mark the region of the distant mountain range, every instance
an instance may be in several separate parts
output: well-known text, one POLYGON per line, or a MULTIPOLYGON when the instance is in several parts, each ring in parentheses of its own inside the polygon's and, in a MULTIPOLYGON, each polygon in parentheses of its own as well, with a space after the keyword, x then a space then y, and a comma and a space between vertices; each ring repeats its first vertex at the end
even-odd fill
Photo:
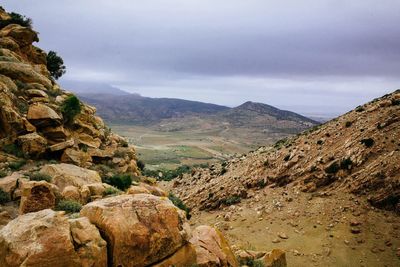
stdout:
POLYGON ((75 88, 66 88, 75 92, 85 102, 96 107, 99 115, 109 123, 140 125, 144 126, 156 128, 163 131, 173 131, 199 129, 228 128, 251 128, 266 132, 280 132, 288 134, 295 133, 320 123, 309 118, 293 112, 279 109, 263 103, 247 102, 239 106, 232 108, 225 106, 188 100, 169 98, 156 98, 144 97, 137 94, 131 94, 116 88, 102 87, 98 90, 80 90, 86 86, 80 86, 77 91, 75 88))

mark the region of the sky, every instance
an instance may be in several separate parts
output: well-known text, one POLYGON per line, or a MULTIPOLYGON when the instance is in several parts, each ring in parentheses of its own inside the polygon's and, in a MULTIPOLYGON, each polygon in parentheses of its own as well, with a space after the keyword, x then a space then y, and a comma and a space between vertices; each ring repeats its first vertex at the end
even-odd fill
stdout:
POLYGON ((235 106, 247 101, 261 102, 309 115, 337 115, 400 87, 400 0, 284 0, 280 1, 264 0, 106 0, 39 0, 3 0, 0 4, 9 12, 14 11, 32 18, 34 29, 40 33, 38 46, 48 51, 53 50, 63 57, 68 72, 60 79, 60 83, 100 83, 150 97, 172 97, 235 106))

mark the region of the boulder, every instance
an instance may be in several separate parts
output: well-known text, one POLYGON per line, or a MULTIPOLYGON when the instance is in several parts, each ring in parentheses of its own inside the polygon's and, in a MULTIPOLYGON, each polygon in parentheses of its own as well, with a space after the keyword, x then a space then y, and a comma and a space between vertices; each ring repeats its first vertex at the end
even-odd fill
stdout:
POLYGON ((239 266, 237 260, 230 247, 228 243, 225 239, 221 232, 216 229, 212 227, 203 225, 204 226, 198 226, 193 232, 193 236, 190 241, 195 247, 197 255, 197 265, 201 267, 218 266, 234 267, 239 266))
POLYGON ((37 33, 31 29, 17 24, 11 24, 1 29, 0 34, 1 37, 11 37, 22 47, 30 45, 34 42, 38 42, 39 41, 37 33))
POLYGON ((77 202, 81 202, 82 200, 80 192, 78 187, 74 186, 66 186, 63 190, 61 194, 63 198, 63 199, 77 201, 77 202))
POLYGON ((156 196, 165 197, 169 196, 167 195, 169 194, 160 188, 156 186, 154 186, 144 183, 140 182, 142 183, 139 183, 139 186, 144 188, 148 190, 152 194, 156 196))
POLYGON ((19 213, 23 214, 31 212, 34 212, 46 209, 54 209, 56 201, 55 193, 53 191, 54 189, 51 184, 45 181, 29 181, 27 182, 23 182, 21 186, 21 199, 19 209, 19 213))
POLYGON ((69 164, 62 163, 60 164, 51 164, 43 166, 40 173, 46 174, 52 177, 52 183, 58 186, 61 192, 63 191, 66 186, 75 186, 79 188, 86 184, 97 183, 101 183, 101 178, 96 171, 90 170, 73 165, 69 164))
POLYGON ((46 105, 41 103, 37 103, 37 104, 30 105, 28 111, 27 118, 31 123, 37 127, 43 128, 47 126, 53 126, 60 125, 61 123, 61 117, 52 109, 46 105))
POLYGON ((109 266, 122 266, 127 267, 146 266, 160 261, 172 255, 185 244, 190 236, 190 230, 183 211, 178 209, 166 198, 162 198, 146 194, 137 194, 135 195, 122 195, 103 199, 89 203, 82 208, 80 214, 89 218, 90 222, 96 225, 104 235, 109 247, 109 266))
POLYGON ((167 258, 159 263, 152 265, 152 267, 169 267, 173 266, 176 267, 180 267, 197 266, 196 261, 196 251, 193 245, 189 243, 188 243, 181 248, 171 256, 167 258))
POLYGON ((263 258, 263 260, 265 267, 286 267, 287 265, 286 260, 286 256, 284 251, 279 249, 275 249, 270 252, 266 254, 263 258))
POLYGON ((47 142, 45 138, 34 132, 29 134, 23 135, 18 137, 18 141, 22 148, 22 150, 25 155, 29 155, 31 157, 35 158, 39 157, 45 153, 47 146, 47 142))
POLYGON ((57 143, 58 143, 62 142, 66 140, 68 136, 68 133, 65 128, 61 125, 60 126, 52 127, 47 127, 43 129, 41 129, 41 131, 46 138, 57 143))
POLYGON ((71 163, 82 167, 87 167, 91 165, 92 160, 91 156, 87 153, 83 151, 74 149, 72 148, 68 148, 66 149, 65 149, 61 157, 61 162, 67 163, 71 163))
POLYGON ((51 88, 52 83, 48 78, 41 74, 35 71, 33 67, 29 64, 17 62, 0 61, 0 73, 13 79, 14 80, 19 80, 25 83, 38 83, 42 84, 47 88, 51 88))
POLYGON ((104 241, 101 237, 99 231, 84 218, 68 221, 67 217, 61 212, 56 212, 48 209, 37 212, 29 213, 18 217, 10 222, 0 230, 0 266, 5 267, 30 266, 45 267, 71 267, 90 266, 94 267, 107 266, 106 259, 106 245, 104 241))
POLYGON ((50 151, 54 152, 66 149, 66 148, 71 147, 74 145, 74 141, 73 139, 69 139, 69 140, 52 145, 49 147, 50 151))
POLYGON ((22 180, 27 180, 21 173, 15 172, 9 176, 5 177, 0 179, 0 189, 1 189, 9 195, 10 199, 14 199, 14 192, 17 190, 19 182, 22 180))
POLYGON ((29 89, 24 92, 30 97, 49 98, 48 97, 48 96, 44 91, 37 89, 29 89))
POLYGON ((131 195, 138 194, 151 194, 151 192, 149 190, 142 186, 137 186, 133 185, 127 190, 127 194, 133 194, 131 195))

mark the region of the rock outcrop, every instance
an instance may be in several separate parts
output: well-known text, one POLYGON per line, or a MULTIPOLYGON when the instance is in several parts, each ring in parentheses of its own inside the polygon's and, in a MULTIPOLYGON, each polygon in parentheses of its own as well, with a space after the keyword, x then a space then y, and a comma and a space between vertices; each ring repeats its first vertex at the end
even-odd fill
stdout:
POLYGON ((38 212, 25 214, 13 220, 0 230, 0 266, 8 267, 27 266, 49 267, 60 266, 95 266, 102 267, 107 266, 107 257, 106 242, 102 239, 98 230, 85 218, 69 220, 62 213, 47 209, 38 212))
POLYGON ((146 266, 160 261, 172 255, 187 243, 190 237, 190 230, 185 218, 184 212, 176 208, 169 200, 146 194, 138 194, 134 195, 123 195, 100 200, 87 204, 81 211, 81 216, 85 216, 104 233, 104 237, 108 243, 110 255, 109 260, 110 266, 146 266))

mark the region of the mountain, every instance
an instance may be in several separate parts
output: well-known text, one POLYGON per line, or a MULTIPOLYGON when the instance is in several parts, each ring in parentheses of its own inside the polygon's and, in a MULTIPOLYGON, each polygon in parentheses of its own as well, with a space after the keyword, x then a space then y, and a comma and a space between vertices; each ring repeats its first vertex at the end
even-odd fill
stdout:
POLYGON ((126 96, 131 94, 127 92, 118 88, 105 83, 91 82, 75 81, 71 81, 68 80, 60 82, 60 85, 67 90, 68 90, 78 95, 83 95, 81 96, 87 95, 91 96, 92 95, 107 95, 126 96))
MULTIPOLYGON (((248 189, 268 186, 277 187, 291 187, 304 192, 324 192, 328 194, 334 192, 349 192, 359 196, 367 196, 367 201, 375 207, 392 210, 400 212, 400 142, 400 90, 374 100, 322 125, 317 126, 296 136, 279 141, 273 147, 262 147, 248 154, 233 158, 219 165, 217 164, 209 169, 200 169, 176 181, 175 191, 183 199, 190 199, 191 207, 201 209, 214 209, 224 204, 224 200, 246 198, 248 189)), ((259 110, 260 106, 252 103, 245 103, 245 110, 259 110)), ((295 115, 288 113, 282 113, 285 119, 295 115)))

